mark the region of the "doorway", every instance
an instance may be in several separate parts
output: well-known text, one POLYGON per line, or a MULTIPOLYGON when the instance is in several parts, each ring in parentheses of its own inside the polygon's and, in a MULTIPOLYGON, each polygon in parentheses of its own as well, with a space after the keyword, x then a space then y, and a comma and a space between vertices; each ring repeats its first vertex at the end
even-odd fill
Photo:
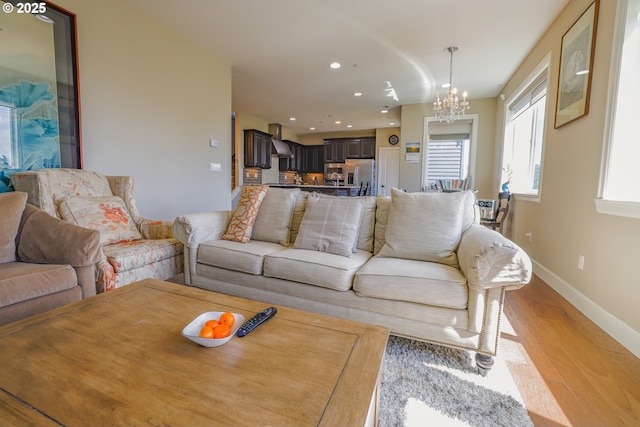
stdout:
POLYGON ((399 182, 400 151, 400 147, 380 147, 378 154, 378 175, 377 180, 378 184, 377 193, 378 196, 391 196, 391 188, 398 188, 399 182))

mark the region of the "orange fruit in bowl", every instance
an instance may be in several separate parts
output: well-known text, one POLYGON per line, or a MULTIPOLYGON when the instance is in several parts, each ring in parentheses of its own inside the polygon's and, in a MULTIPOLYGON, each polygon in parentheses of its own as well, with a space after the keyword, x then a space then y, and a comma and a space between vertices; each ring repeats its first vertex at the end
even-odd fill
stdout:
POLYGON ((214 328, 213 328, 209 326, 203 326, 205 327, 201 328, 199 335, 199 337, 204 338, 214 338, 214 328))
POLYGON ((207 326, 213 329, 214 328, 219 325, 219 321, 216 319, 210 319, 212 320, 208 320, 205 324, 205 326, 207 326))
POLYGON ((223 325, 225 325, 231 328, 235 322, 235 317, 232 313, 228 312, 225 312, 220 316, 219 323, 223 325))
POLYGON ((214 328, 213 329, 213 338, 219 339, 221 338, 225 338, 229 336, 231 332, 230 327, 224 324, 220 324, 214 328))

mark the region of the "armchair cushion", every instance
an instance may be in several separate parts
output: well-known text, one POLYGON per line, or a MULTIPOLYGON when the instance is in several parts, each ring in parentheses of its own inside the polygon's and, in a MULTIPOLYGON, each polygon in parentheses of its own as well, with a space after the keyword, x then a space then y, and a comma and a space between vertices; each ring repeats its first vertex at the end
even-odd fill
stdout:
POLYGON ((0 216, 0 263, 8 262, 12 262, 16 260, 16 245, 15 243, 24 209, 26 204, 27 197, 27 193, 21 192, 9 192, 0 194, 0 205, 2 208, 2 213, 0 216))
POLYGON ((142 239, 142 235, 138 231, 121 198, 116 196, 108 197, 67 197, 59 204, 59 211, 62 219, 70 223, 86 228, 94 229, 100 231, 100 240, 102 245, 116 243, 128 242, 142 239))
POLYGON ((116 273, 127 271, 160 262, 163 260, 173 257, 176 253, 180 253, 180 243, 174 238, 169 239, 147 240, 139 240, 117 243, 103 246, 103 252, 116 273))
POLYGON ((227 240, 236 241, 242 243, 246 243, 250 240, 252 232, 260 206, 265 196, 268 189, 268 185, 263 185, 259 186, 247 186, 243 187, 237 206, 232 217, 226 233, 222 237, 223 240, 227 240))

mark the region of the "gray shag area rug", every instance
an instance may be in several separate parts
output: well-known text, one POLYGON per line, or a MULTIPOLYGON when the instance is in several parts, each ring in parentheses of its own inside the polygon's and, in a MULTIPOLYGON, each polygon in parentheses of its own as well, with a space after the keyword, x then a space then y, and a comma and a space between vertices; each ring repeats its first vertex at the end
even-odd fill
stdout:
POLYGON ((448 426, 506 426, 511 427, 534 426, 522 403, 522 399, 504 361, 495 357, 495 365, 485 377, 479 374, 475 364, 475 354, 468 351, 453 349, 398 337, 390 336, 383 364, 380 396, 379 427, 448 426))

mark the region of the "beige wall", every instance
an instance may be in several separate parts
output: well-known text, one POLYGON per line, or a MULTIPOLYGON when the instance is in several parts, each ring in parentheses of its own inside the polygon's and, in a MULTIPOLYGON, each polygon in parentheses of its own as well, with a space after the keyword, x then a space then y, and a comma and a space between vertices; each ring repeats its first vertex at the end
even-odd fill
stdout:
POLYGON ((121 0, 99 1, 73 0, 56 0, 57 4, 77 15, 84 168, 111 175, 130 175, 134 176, 136 198, 142 214, 150 218, 172 220, 178 215, 188 212, 230 208, 231 110, 231 67, 147 17, 121 0), (221 163, 223 172, 210 172, 210 162, 221 163), (218 149, 209 148, 210 135, 221 143, 218 149))
MULTIPOLYGON (((554 129, 554 116, 562 36, 593 0, 572 0, 525 60, 503 90, 508 98, 547 53, 552 52, 551 71, 547 109, 552 112, 547 118, 541 196, 539 203, 515 199, 514 220, 511 228, 512 236, 529 254, 535 260, 537 273, 597 323, 638 355, 640 355, 640 318, 638 306, 640 299, 640 281, 636 271, 640 238, 640 220, 596 213, 594 202, 597 194, 602 150, 616 1, 611 0, 601 1, 598 25, 589 114, 558 129, 554 129), (578 255, 585 256, 584 271, 577 270, 578 255), (524 235, 527 231, 532 233, 532 241, 528 242, 524 235)), ((501 129, 504 106, 499 103, 496 123, 501 129)))

